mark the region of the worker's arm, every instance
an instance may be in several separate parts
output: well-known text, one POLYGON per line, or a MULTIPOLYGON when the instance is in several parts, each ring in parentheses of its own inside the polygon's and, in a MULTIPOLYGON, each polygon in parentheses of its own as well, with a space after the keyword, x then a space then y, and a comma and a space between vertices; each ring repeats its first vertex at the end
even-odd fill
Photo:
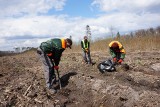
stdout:
POLYGON ((90 42, 88 42, 88 49, 90 49, 90 42))
POLYGON ((125 58, 125 53, 126 55, 125 48, 124 50, 123 46, 120 48, 121 56, 120 58, 123 59, 125 58))
POLYGON ((119 58, 124 59, 125 57, 125 53, 121 53, 121 57, 119 58))
POLYGON ((85 48, 83 46, 83 42, 81 40, 81 47, 84 52, 85 50, 85 48))
POLYGON ((110 53, 112 57, 112 58, 116 57, 116 55, 114 51, 110 48, 109 49, 110 53))
POLYGON ((63 53, 64 49, 55 49, 54 56, 53 57, 55 65, 56 66, 58 66, 60 61, 61 55, 62 57, 62 51, 63 53))

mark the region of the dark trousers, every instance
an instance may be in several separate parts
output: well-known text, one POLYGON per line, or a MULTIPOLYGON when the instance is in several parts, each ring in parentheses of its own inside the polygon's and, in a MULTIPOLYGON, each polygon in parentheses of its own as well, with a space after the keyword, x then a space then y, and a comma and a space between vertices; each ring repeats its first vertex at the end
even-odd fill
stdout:
POLYGON ((88 51, 88 53, 84 51, 83 52, 83 58, 86 63, 91 64, 91 60, 90 51, 88 51))
POLYGON ((38 47, 37 52, 42 62, 44 70, 44 74, 46 82, 46 86, 49 88, 51 88, 53 82, 56 78, 55 77, 54 64, 52 60, 39 48, 38 47))
POLYGON ((114 53, 116 54, 117 61, 120 60, 121 56, 121 53, 119 52, 114 53))

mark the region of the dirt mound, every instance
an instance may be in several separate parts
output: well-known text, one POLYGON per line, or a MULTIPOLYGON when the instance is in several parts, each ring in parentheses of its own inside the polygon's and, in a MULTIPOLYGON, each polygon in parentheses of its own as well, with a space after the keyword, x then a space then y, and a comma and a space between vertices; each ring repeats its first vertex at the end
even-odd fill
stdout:
POLYGON ((45 88, 45 82, 43 74, 43 69, 40 61, 37 56, 35 51, 29 51, 18 55, 10 56, 6 56, 0 57, 0 105, 1 107, 10 106, 24 106, 31 107, 35 106, 42 107, 40 106, 49 107, 111 107, 130 107, 134 106, 141 107, 147 106, 148 107, 160 107, 160 72, 156 69, 160 66, 158 64, 160 61, 160 52, 149 52, 129 53, 126 55, 125 64, 126 62, 130 67, 122 66, 116 66, 117 72, 107 72, 103 74, 100 73, 97 68, 97 66, 102 60, 110 58, 103 53, 97 52, 91 53, 92 59, 97 63, 93 66, 82 63, 82 58, 81 53, 67 53, 63 54, 60 64, 60 73, 62 85, 62 89, 58 91, 55 95, 51 95, 45 88))

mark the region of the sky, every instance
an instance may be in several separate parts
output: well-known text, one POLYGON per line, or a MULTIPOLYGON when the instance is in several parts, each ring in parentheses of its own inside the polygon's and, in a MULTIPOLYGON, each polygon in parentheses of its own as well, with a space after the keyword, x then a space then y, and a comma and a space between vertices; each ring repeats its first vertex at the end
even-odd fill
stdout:
POLYGON ((11 50, 16 47, 39 47, 40 43, 52 38, 65 38, 71 35, 74 42, 81 41, 86 34, 86 25, 90 26, 91 33, 92 35, 92 39, 95 40, 99 38, 104 38, 111 35, 111 27, 114 33, 120 32, 120 34, 138 30, 139 29, 147 29, 147 28, 160 26, 160 0, 133 0, 135 1, 129 0, 0 0, 0 51, 4 51, 11 50))

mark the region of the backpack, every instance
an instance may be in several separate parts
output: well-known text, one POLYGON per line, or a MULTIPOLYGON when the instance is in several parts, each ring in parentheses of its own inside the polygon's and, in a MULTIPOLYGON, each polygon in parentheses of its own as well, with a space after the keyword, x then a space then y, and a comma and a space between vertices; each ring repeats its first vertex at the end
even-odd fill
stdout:
POLYGON ((101 73, 107 72, 111 72, 116 70, 115 65, 110 59, 107 60, 102 62, 98 64, 97 68, 98 68, 101 73))

